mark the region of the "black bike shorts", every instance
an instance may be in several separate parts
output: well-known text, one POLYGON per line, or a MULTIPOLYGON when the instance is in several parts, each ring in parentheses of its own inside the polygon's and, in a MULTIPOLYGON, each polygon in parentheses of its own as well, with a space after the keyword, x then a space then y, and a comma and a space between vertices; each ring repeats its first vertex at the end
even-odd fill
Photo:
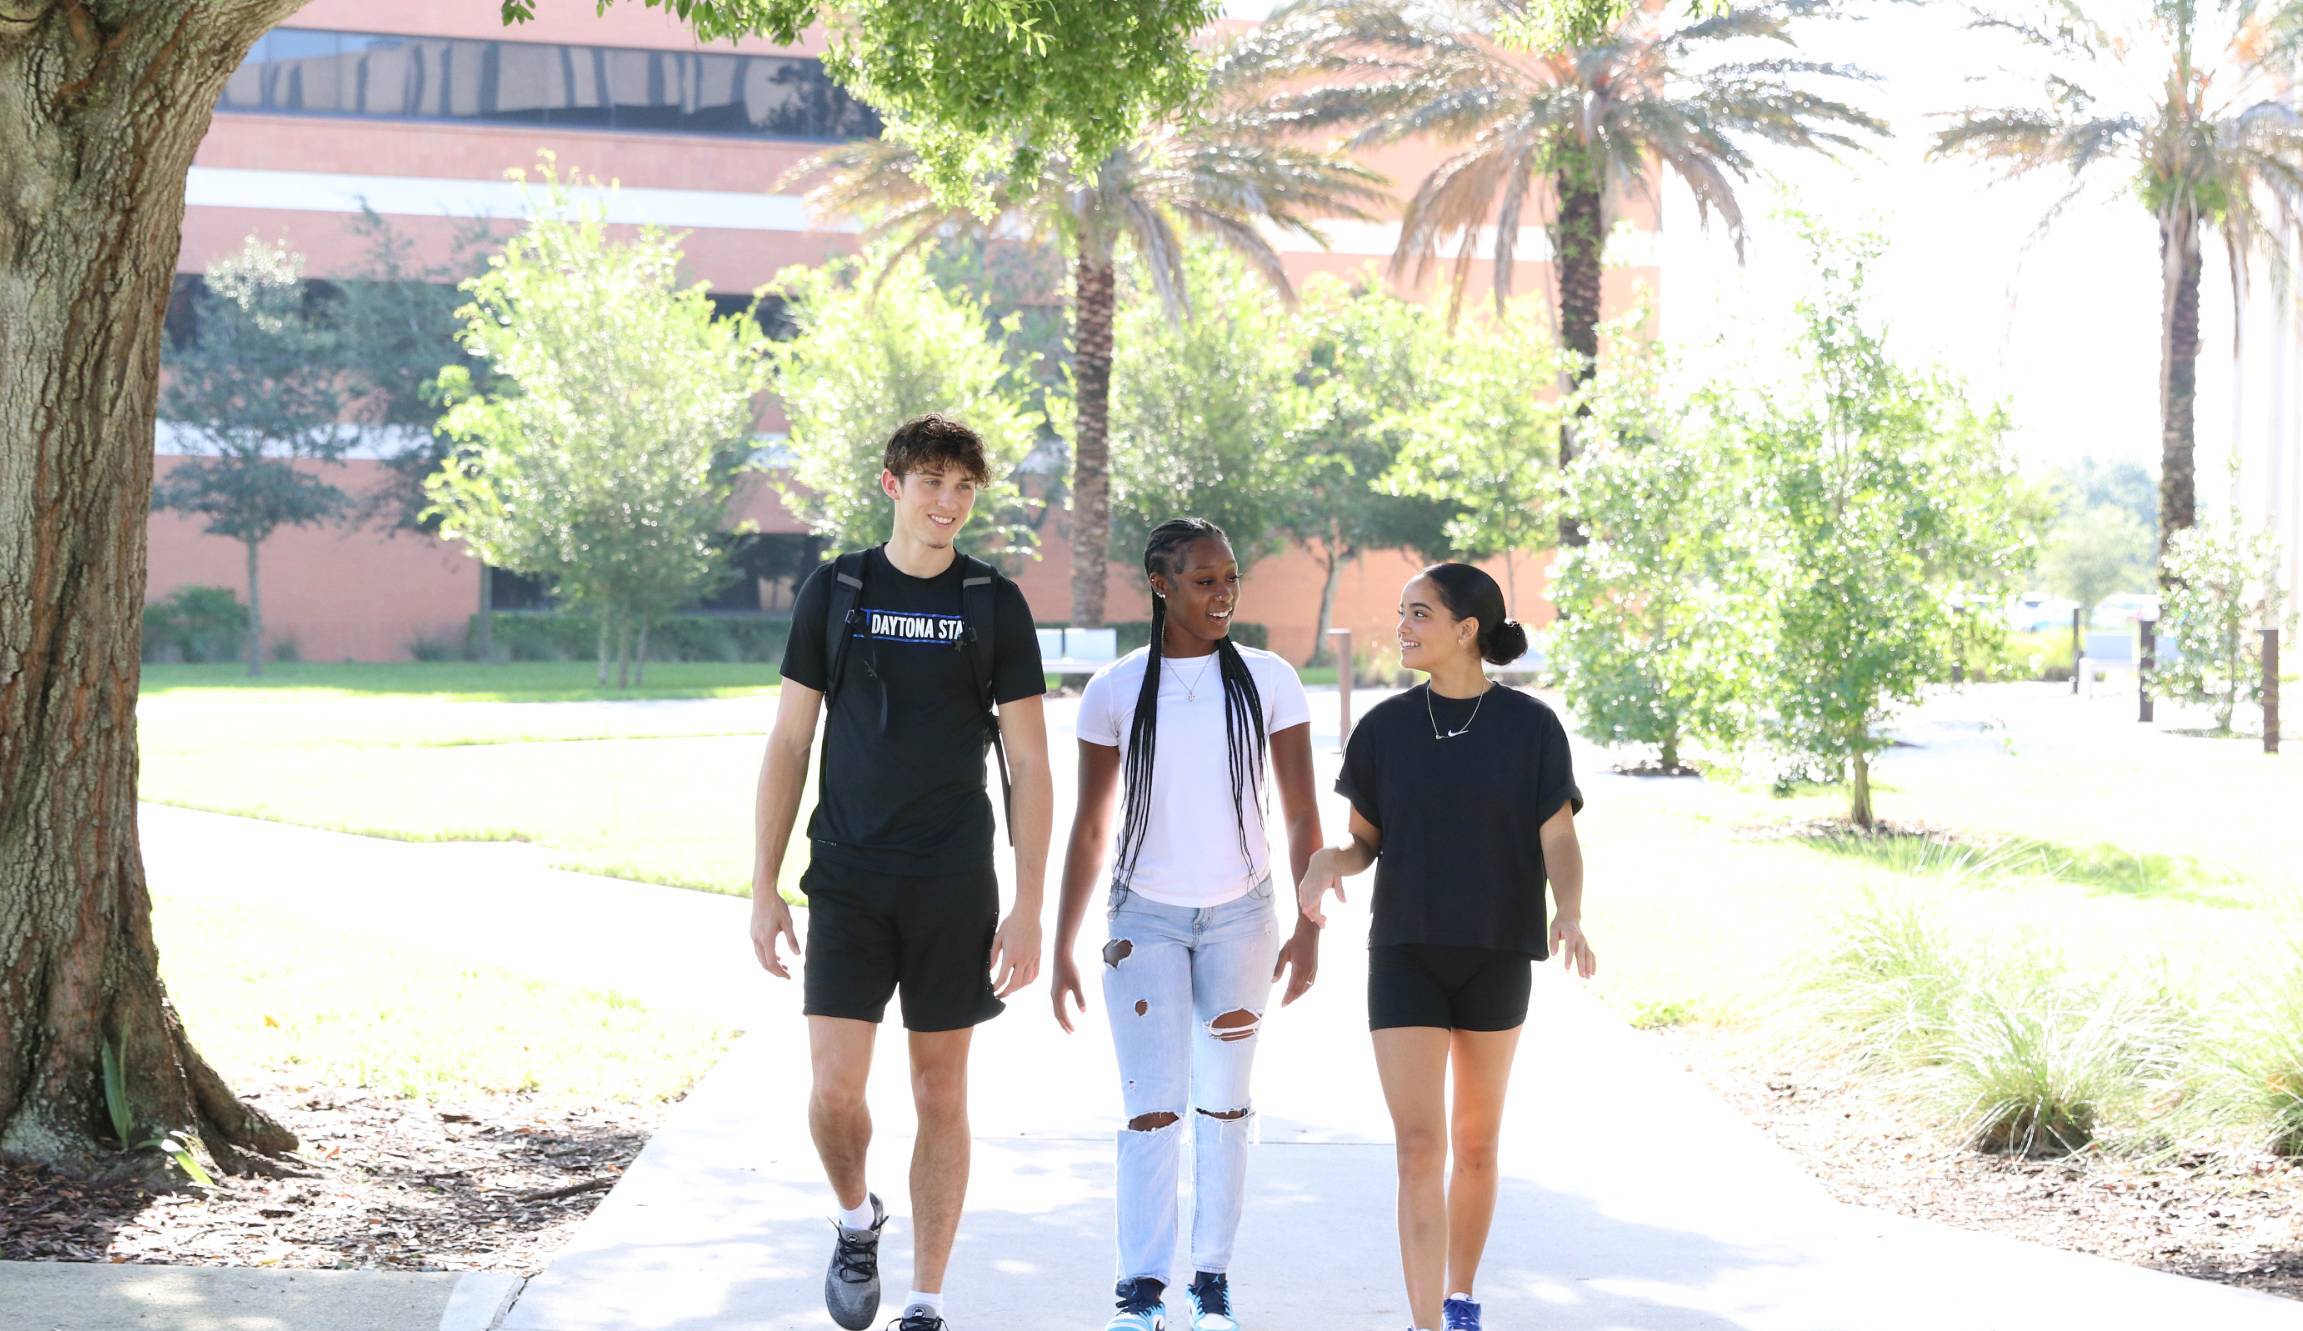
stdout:
POLYGON ((1523 1025, 1529 1009, 1533 959, 1525 953, 1487 948, 1411 943, 1372 946, 1369 953, 1368 996, 1370 1028, 1427 1027, 1484 1032, 1508 1030, 1523 1025))

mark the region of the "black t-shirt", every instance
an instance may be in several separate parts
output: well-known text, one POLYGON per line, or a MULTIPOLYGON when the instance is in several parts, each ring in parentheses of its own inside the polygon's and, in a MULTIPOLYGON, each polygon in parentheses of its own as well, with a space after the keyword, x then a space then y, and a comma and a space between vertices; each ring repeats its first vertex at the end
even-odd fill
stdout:
MULTIPOLYGON (((841 686, 825 724, 825 777, 808 828, 816 859, 874 872, 923 875, 956 873, 990 860, 994 830, 985 762, 990 742, 959 631, 964 627, 961 562, 928 580, 905 575, 877 547, 866 553, 863 591, 856 604, 862 621, 848 645, 841 686)), ((1016 584, 1001 576, 994 581, 992 697, 1003 705, 1045 692, 1033 614, 1016 584)), ((798 595, 782 675, 796 683, 825 692, 828 679, 826 624, 833 564, 811 574, 798 595)))
POLYGON ((1547 954, 1546 876, 1538 830, 1565 802, 1580 811, 1584 800, 1574 781, 1565 729, 1552 709, 1535 697, 1502 685, 1491 686, 1473 719, 1475 700, 1429 696, 1428 685, 1420 685, 1372 707, 1351 733, 1336 788, 1381 835, 1373 895, 1371 946, 1417 943, 1493 948, 1544 958, 1547 954), (1434 716, 1441 733, 1470 727, 1452 738, 1434 739, 1434 716))

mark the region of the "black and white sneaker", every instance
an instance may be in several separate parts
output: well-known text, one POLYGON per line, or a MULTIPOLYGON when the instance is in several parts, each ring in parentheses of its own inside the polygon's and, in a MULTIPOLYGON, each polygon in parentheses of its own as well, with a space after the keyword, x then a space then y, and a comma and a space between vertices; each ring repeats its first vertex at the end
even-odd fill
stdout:
MULTIPOLYGON (((834 1322, 847 1331, 866 1331, 877 1316, 881 1295, 878 1259, 879 1239, 888 1217, 879 1197, 868 1196, 875 1220, 867 1229, 847 1229, 834 1218, 835 1244, 825 1282, 825 1304, 834 1322)), ((940 1331, 940 1323, 930 1331, 940 1331)))
POLYGON ((1116 1287, 1117 1309, 1108 1322, 1105 1331, 1165 1331, 1164 1310, 1164 1283, 1152 1277, 1136 1277, 1120 1281, 1116 1287))
POLYGON ((1234 1318, 1226 1274, 1198 1271, 1187 1291, 1192 1312, 1191 1331, 1240 1331, 1240 1325, 1234 1318))
POLYGON ((906 1310, 903 1315, 891 1324, 892 1331, 949 1331, 948 1325, 941 1314, 923 1305, 916 1305, 906 1310))

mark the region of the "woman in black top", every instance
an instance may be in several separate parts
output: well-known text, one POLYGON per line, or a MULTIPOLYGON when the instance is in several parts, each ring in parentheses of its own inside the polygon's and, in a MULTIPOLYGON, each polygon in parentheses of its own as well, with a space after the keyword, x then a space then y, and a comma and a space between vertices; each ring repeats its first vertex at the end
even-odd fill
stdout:
POLYGON ((1409 1303, 1419 1331, 1480 1331, 1473 1284, 1497 1197, 1497 1146, 1510 1067, 1528 1007, 1533 962, 1556 952, 1566 968, 1588 978, 1597 964, 1580 926, 1582 866, 1572 818, 1583 802, 1573 780, 1564 728, 1541 700, 1487 680, 1481 662, 1508 663, 1526 651, 1526 632, 1505 617, 1502 593, 1490 576, 1470 564, 1448 563, 1428 567, 1403 589, 1398 630, 1402 664, 1428 675, 1427 682, 1374 706, 1352 732, 1337 788, 1351 803, 1350 844, 1315 852, 1297 891, 1303 913, 1320 924, 1325 892, 1344 898, 1340 878, 1376 865, 1370 941, 1369 1006, 1375 1054, 1396 1137, 1400 1242, 1409 1303), (1557 907, 1546 930, 1544 888, 1548 878, 1557 907), (1446 1103, 1451 1066, 1454 1104, 1446 1103))

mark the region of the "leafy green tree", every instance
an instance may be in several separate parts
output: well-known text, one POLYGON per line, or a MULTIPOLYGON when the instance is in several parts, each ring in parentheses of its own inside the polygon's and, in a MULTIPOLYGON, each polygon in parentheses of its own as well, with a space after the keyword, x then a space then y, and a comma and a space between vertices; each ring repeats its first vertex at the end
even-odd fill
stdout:
POLYGON ((1558 352, 1539 313, 1520 301, 1492 319, 1478 319, 1445 340, 1439 361, 1420 397, 1403 411, 1398 423, 1406 436, 1384 484, 1392 493, 1441 501, 1456 510, 1446 525, 1446 537, 1459 558, 1504 558, 1506 599, 1517 614, 1516 576, 1521 555, 1553 545, 1560 473, 1550 460, 1545 441, 1555 437, 1562 408, 1556 398, 1538 396, 1542 368, 1557 364, 1558 352))
POLYGON ((979 495, 967 530, 985 555, 1028 546, 1031 533, 1019 520, 1023 501, 1013 475, 1032 449, 1044 418, 1028 408, 1032 365, 1009 362, 1002 345, 1019 328, 1016 315, 991 323, 980 300, 935 284, 919 254, 891 260, 883 248, 817 267, 785 269, 770 290, 782 296, 796 334, 767 348, 777 390, 790 423, 791 469, 775 480, 788 508, 839 549, 856 549, 887 540, 893 515, 876 485, 886 441, 903 420, 930 411, 949 412, 981 435, 994 482, 979 495))
POLYGON ((2111 506, 2131 515, 2148 532, 2155 528, 2157 517, 2157 482, 2148 469, 2133 462, 2119 461, 2106 462, 2089 455, 2056 471, 2052 482, 2060 520, 2097 508, 2111 506))
POLYGON ((2068 176, 2071 186, 2041 223, 2044 228, 2080 199, 2140 201, 2158 223, 2162 303, 2159 314, 2161 446, 2157 541, 2163 569, 2172 535, 2195 522, 2195 405, 2204 235, 2213 229, 2227 250, 2235 293, 2243 293, 2252 261, 2282 262, 2283 247, 2303 238, 2303 126, 2292 101, 2303 31, 2294 6, 2243 0, 2156 0, 2150 4, 2082 7, 2076 0, 2045 0, 2018 8, 1978 10, 1974 29, 2011 37, 2031 66, 2006 76, 2037 90, 2020 101, 1964 108, 1934 142, 1936 155, 1980 158, 2015 179, 2044 171, 2068 176))
POLYGON ((1669 388, 1664 353, 1628 325, 1610 332, 1610 344, 1625 349, 1586 386, 1590 445, 1568 469, 1568 499, 1589 529, 1587 543, 1563 551, 1553 573, 1553 596, 1561 615, 1549 636, 1549 658, 1586 732, 1611 742, 1653 745, 1665 772, 1682 771, 1684 746, 1693 738, 1729 745, 1749 734, 1757 686, 1752 666, 1763 653, 1764 603, 1753 595, 1764 534, 1755 520, 1749 459, 1724 403, 1709 391, 1688 395, 1669 388))
POLYGON ((2230 734, 2238 707, 2263 700, 2259 628, 2277 623, 2281 613, 2278 548, 2274 536, 2227 519, 2202 523, 2177 534, 2167 550, 2164 570, 2169 576, 2159 633, 2175 649, 2173 661, 2162 660, 2150 673, 2149 685, 2156 696, 2207 705, 2214 712, 2218 734, 2230 734))
POLYGON ((1051 155, 991 182, 1003 208, 988 221, 947 201, 926 183, 928 170, 912 146, 899 139, 849 145, 802 164, 793 175, 822 178, 810 197, 819 209, 874 219, 868 236, 896 239, 896 255, 966 226, 1061 244, 1070 254, 1072 375, 1076 412, 1071 415, 1072 622, 1101 624, 1106 575, 1100 552, 1110 547, 1110 423, 1118 265, 1123 254, 1135 259, 1172 319, 1189 312, 1183 236, 1192 232, 1235 249, 1283 297, 1290 290, 1272 230, 1317 237, 1319 220, 1364 217, 1381 198, 1378 176, 1342 160, 1286 143, 1257 109, 1278 69, 1272 50, 1245 40, 1229 47, 1215 60, 1203 116, 1153 122, 1100 156, 1051 155))
POLYGON ((704 285, 677 286, 680 252, 671 236, 649 226, 628 242, 611 241, 599 206, 578 206, 548 158, 538 170, 544 191, 531 221, 466 289, 461 344, 494 375, 492 388, 478 389, 462 364, 441 371, 442 427, 456 449, 426 485, 442 532, 491 564, 547 581, 562 600, 597 617, 599 682, 607 684, 612 651, 618 688, 643 680, 652 621, 713 588, 724 576, 715 540, 725 527, 737 475, 749 453, 755 397, 767 383, 757 326, 749 318, 719 317, 704 285))
POLYGON ((1773 610, 1768 655, 1758 672, 1771 738, 1783 747, 1844 769, 1850 778, 1852 821, 1868 830, 1873 824, 1869 760, 1889 742, 1877 729, 1899 704, 1911 704, 1956 649, 1957 604, 2005 586, 2031 552, 2009 508, 2021 500, 1999 413, 1972 409, 1957 383, 1907 368, 1892 359, 1878 320, 1865 304, 1866 273, 1882 248, 1875 237, 1841 241, 1810 223, 1804 228, 1821 292, 1798 304, 1797 381, 1773 388, 1745 409, 1757 513, 1764 515, 1762 582, 1773 610))
MULTIPOLYGON (((843 0, 644 0, 672 11, 708 41, 756 34, 789 45, 818 23, 829 33, 824 63, 832 77, 878 109, 892 138, 911 144, 919 154, 922 177, 950 202, 989 207, 982 183, 987 172, 1030 175, 1051 156, 1094 162, 1123 145, 1144 122, 1184 108, 1199 92, 1206 72, 1192 39, 1223 14, 1220 0, 843 0)), ((507 22, 532 18, 535 0, 501 0, 507 22)))
POLYGON ((1298 381, 1308 392, 1307 413, 1292 451, 1298 463, 1279 530, 1322 564, 1324 575, 1310 666, 1326 662, 1334 596, 1343 572, 1369 550, 1406 548, 1430 559, 1445 558, 1454 503, 1417 494, 1397 495, 1381 484, 1396 463, 1407 438, 1401 411, 1424 391, 1444 351, 1444 333, 1426 306, 1394 295, 1371 273, 1351 285, 1322 274, 1308 283, 1295 322, 1301 348, 1298 381))
MULTIPOLYGON (((1115 514, 1110 549, 1119 559, 1136 559, 1149 528, 1169 518, 1192 514, 1225 528, 1244 567, 1276 548, 1299 467, 1291 452, 1307 413, 1307 393, 1297 381, 1297 337, 1289 312, 1270 298, 1268 287, 1237 257, 1206 243, 1187 246, 1182 263, 1194 317, 1181 322, 1169 319, 1141 274, 1135 297, 1121 305, 1116 331, 1111 410, 1112 464, 1115 514)), ((1058 417, 1059 431, 1073 423, 1058 417)))
MULTIPOLYGON (((1547 361, 1569 391, 1589 378, 1599 359, 1603 261, 1615 199, 1655 194, 1664 171, 1684 182, 1706 218, 1716 210, 1741 249, 1745 223, 1734 185, 1750 177, 1761 144, 1822 153, 1852 147, 1885 129, 1872 115, 1830 95, 1863 75, 1857 69, 1754 47, 1793 47, 1793 20, 1831 12, 1827 0, 1764 0, 1729 11, 1573 0, 1539 9, 1511 0, 1429 5, 1390 0, 1335 0, 1296 7, 1274 20, 1268 42, 1294 45, 1313 79, 1274 111, 1293 128, 1346 127, 1351 149, 1428 136, 1455 150, 1427 173, 1405 208, 1395 267, 1420 281, 1445 242, 1457 242, 1449 273, 1459 302, 1483 231, 1492 235, 1493 290, 1499 309, 1512 289, 1521 222, 1532 202, 1542 218, 1558 278, 1558 338, 1568 355, 1547 361), (1532 55, 1511 47, 1542 38, 1545 15, 1566 17, 1561 43, 1532 55)), ((1564 466, 1576 451, 1571 418, 1557 423, 1559 463, 1564 466)), ((1562 513, 1561 540, 1578 539, 1571 517, 1562 513)))
POLYGON ((262 674, 264 639, 260 570, 260 547, 281 528, 339 521, 349 510, 348 496, 329 476, 356 438, 343 420, 350 398, 337 371, 341 330, 302 283, 302 258, 286 248, 250 237, 238 253, 211 264, 195 302, 200 336, 191 346, 173 356, 160 408, 177 427, 177 440, 198 454, 178 463, 153 488, 151 506, 204 518, 206 532, 239 542, 245 550, 247 623, 243 654, 251 677, 262 674))
MULTIPOLYGON (((150 1151, 128 1160, 97 1135, 104 1086, 141 1140, 183 1134, 199 1157, 236 1172, 295 1146, 295 1136, 234 1091, 198 1053, 159 980, 135 811, 137 638, 145 587, 143 543, 123 537, 148 521, 163 321, 183 223, 188 172, 221 92, 259 36, 301 8, 305 0, 11 0, 0 13, 0 295, 0 825, 10 829, 9 853, 0 864, 0 934, 17 941, 0 993, 0 1154, 78 1173, 151 1173, 161 1165, 150 1151)), ((858 20, 840 40, 858 48, 885 46, 892 69, 876 81, 884 109, 923 122, 1056 144, 1070 127, 1131 133, 1140 109, 1191 83, 1191 37, 1209 14, 1205 4, 1113 5, 1101 0, 892 0, 841 8, 858 20), (1104 24, 1135 25, 1103 43, 1104 24)), ((817 13, 805 0, 658 0, 708 40, 769 31, 788 36, 817 13)))
POLYGON ((2088 613, 2105 598, 2117 592, 2140 589, 2150 583, 2154 546, 2150 527, 2123 508, 2101 504, 2065 518, 2054 527, 2041 553, 2041 569, 2051 589, 2078 602, 2088 613))

